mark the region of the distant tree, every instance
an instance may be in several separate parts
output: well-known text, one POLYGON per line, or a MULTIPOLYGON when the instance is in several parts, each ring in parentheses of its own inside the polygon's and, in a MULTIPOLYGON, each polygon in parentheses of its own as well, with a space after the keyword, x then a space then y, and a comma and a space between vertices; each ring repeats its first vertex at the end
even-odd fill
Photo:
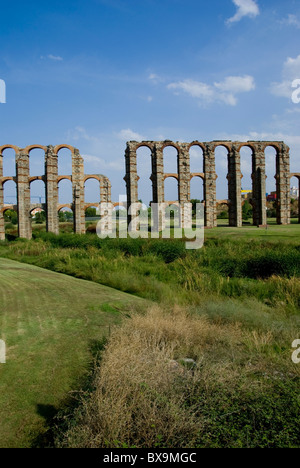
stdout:
POLYGON ((251 205, 248 200, 246 200, 242 208, 242 216, 243 220, 247 221, 247 220, 253 216, 253 210, 251 205))
POLYGON ((223 211, 218 215, 218 219, 229 219, 229 215, 227 211, 223 211))
POLYGON ((18 223, 18 215, 16 211, 12 210, 7 210, 4 214, 4 219, 6 222, 10 222, 15 225, 19 224, 18 223))
POLYGON ((63 211, 59 211, 59 215, 58 213, 59 218, 59 222, 64 222, 66 221, 65 214, 63 211))
POLYGON ((37 212, 35 216, 34 220, 36 224, 41 224, 45 223, 46 219, 46 215, 45 211, 40 211, 42 212, 37 212))
POLYGON ((73 212, 66 211, 65 214, 66 221, 71 221, 73 218, 73 212))
POLYGON ((193 199, 191 200, 192 206, 192 216, 194 217, 196 216, 196 212, 197 204, 199 204, 202 202, 198 199, 193 199))
POLYGON ((88 218, 96 217, 97 213, 95 208, 90 207, 86 209, 85 216, 88 218))

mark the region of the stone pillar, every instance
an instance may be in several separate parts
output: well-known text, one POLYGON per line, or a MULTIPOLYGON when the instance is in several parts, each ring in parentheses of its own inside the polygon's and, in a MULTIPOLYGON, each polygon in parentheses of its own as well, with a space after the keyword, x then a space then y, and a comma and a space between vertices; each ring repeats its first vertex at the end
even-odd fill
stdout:
MULTIPOLYGON (((128 211, 132 204, 138 202, 138 187, 137 164, 137 158, 135 146, 132 142, 128 142, 125 154, 126 170, 126 175, 124 179, 126 183, 127 199, 127 205, 128 211)), ((128 226, 130 226, 132 217, 128 213, 128 226)))
POLYGON ((298 180, 298 222, 300 225, 300 175, 298 176, 296 176, 298 180))
POLYGON ((85 203, 84 196, 84 162, 79 152, 79 150, 74 148, 74 151, 72 155, 72 178, 73 200, 74 231, 77 234, 85 234, 86 230, 85 225, 85 212, 84 207, 85 203))
POLYGON ((153 185, 153 203, 164 203, 164 168, 163 153, 162 144, 156 143, 152 151, 152 175, 151 177, 153 185))
POLYGON ((215 161, 214 148, 212 144, 206 142, 204 152, 204 189, 205 211, 205 226, 211 228, 217 226, 217 209, 216 205, 217 201, 216 196, 216 182, 215 161))
POLYGON ((186 204, 190 202, 190 161, 189 148, 187 144, 181 144, 180 147, 178 157, 178 166, 179 188, 179 198, 181 217, 181 228, 192 228, 192 219, 189 210, 186 210, 186 204))
POLYGON ((151 178, 153 186, 153 203, 159 204, 160 208, 159 210, 152 209, 153 223, 153 232, 159 232, 163 230, 165 226, 165 218, 164 197, 164 169, 163 150, 163 146, 162 142, 158 143, 155 143, 151 153, 152 163, 152 173, 151 178))
POLYGON ((4 206, 4 190, 2 178, 3 176, 3 156, 1 152, 0 155, 0 240, 5 240, 5 227, 3 210, 4 206))
POLYGON ((106 178, 104 178, 101 183, 100 188, 100 203, 111 203, 111 186, 110 181, 106 178))
POLYGON ((30 194, 29 171, 29 155, 22 150, 16 155, 17 183, 17 189, 18 211, 18 223, 19 237, 29 239, 31 239, 32 235, 32 231, 30 215, 30 194))
POLYGON ((234 144, 231 150, 228 155, 229 164, 228 177, 228 186, 229 208, 229 225, 235 227, 242 227, 242 214, 241 191, 241 175, 240 154, 236 146, 234 144))
POLYGON ((289 147, 282 142, 282 144, 279 150, 277 150, 276 165, 277 196, 277 223, 282 225, 286 225, 290 224, 290 211, 291 207, 290 186, 290 172, 289 147))
POLYGON ((53 146, 48 146, 47 151, 45 155, 45 165, 46 187, 46 214, 47 218, 46 225, 47 232, 51 232, 55 234, 59 233, 58 206, 58 181, 57 183, 58 175, 58 158, 53 146))
POLYGON ((253 224, 257 226, 263 225, 263 226, 267 224, 266 201, 266 182, 265 159, 265 155, 263 147, 261 143, 257 143, 254 150, 253 155, 253 167, 252 180, 253 192, 252 196, 253 216, 253 224))

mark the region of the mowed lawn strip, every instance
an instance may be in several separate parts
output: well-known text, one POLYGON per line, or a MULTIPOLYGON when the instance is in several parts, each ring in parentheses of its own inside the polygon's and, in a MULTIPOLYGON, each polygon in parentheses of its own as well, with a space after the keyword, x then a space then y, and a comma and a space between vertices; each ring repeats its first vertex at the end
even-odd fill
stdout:
POLYGON ((77 389, 76 384, 84 375, 92 358, 91 348, 94 341, 108 335, 110 327, 120 323, 123 313, 127 314, 132 310, 142 309, 147 305, 146 301, 98 284, 74 278, 29 265, 19 263, 11 260, 0 258, 0 339, 5 340, 7 348, 7 364, 0 364, 0 447, 28 447, 34 438, 47 428, 46 420, 61 404, 70 390, 77 389))

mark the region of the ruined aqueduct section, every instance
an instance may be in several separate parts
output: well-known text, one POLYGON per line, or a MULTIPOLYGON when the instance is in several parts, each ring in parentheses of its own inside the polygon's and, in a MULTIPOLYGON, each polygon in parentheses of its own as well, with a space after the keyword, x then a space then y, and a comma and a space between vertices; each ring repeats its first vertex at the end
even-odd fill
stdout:
MULTIPOLYGON (((270 146, 276 149, 277 224, 290 224, 290 177, 298 177, 300 187, 300 174, 290 174, 289 148, 284 142, 260 141, 239 142, 223 141, 182 143, 169 141, 158 142, 150 141, 137 142, 133 141, 127 143, 125 155, 126 165, 126 175, 124 179, 126 183, 128 205, 138 202, 137 150, 141 147, 147 147, 151 150, 152 170, 151 178, 152 184, 152 203, 166 203, 164 195, 164 182, 169 176, 178 179, 178 202, 181 206, 190 201, 190 182, 193 177, 199 177, 204 181, 205 223, 207 227, 217 227, 217 214, 215 149, 220 145, 228 150, 228 198, 230 226, 242 227, 242 204, 241 191, 242 179, 240 159, 240 149, 245 146, 252 150, 252 190, 253 224, 258 225, 266 225, 266 186, 265 149, 270 146), (163 150, 170 145, 177 150, 177 174, 165 174, 164 169, 163 150), (204 173, 191 173, 189 151, 194 145, 202 148, 204 173)), ((90 206, 97 206, 99 202, 86 204, 84 192, 85 182, 90 179, 97 179, 100 184, 100 197, 101 203, 111 203, 111 185, 109 179, 101 174, 91 175, 84 175, 84 161, 77 148, 67 145, 50 146, 32 145, 23 149, 12 145, 0 146, 0 240, 5 239, 4 212, 10 209, 18 211, 18 222, 19 236, 23 238, 32 238, 31 213, 37 206, 46 210, 47 222, 47 231, 57 234, 59 230, 58 213, 64 207, 72 209, 74 217, 74 231, 80 234, 85 233, 85 209, 90 206), (45 175, 31 177, 29 168, 30 152, 35 149, 42 149, 45 154, 45 175), (70 149, 72 157, 72 175, 58 175, 58 152, 64 148, 70 149), (46 204, 31 204, 30 193, 30 184, 38 179, 45 182, 46 204), (11 147, 15 151, 16 177, 3 177, 3 151, 11 147), (60 205, 58 198, 58 183, 64 179, 72 181, 73 204, 60 205), (17 185, 17 206, 4 204, 4 184, 12 179, 17 185)))
POLYGON ((175 177, 178 181, 178 196, 179 204, 190 202, 190 182, 193 177, 200 177, 204 182, 205 224, 208 228, 217 226, 217 214, 215 149, 219 146, 225 147, 228 152, 228 188, 229 222, 230 226, 242 227, 242 199, 241 194, 242 180, 240 151, 242 147, 249 147, 252 151, 252 190, 253 224, 258 226, 267 224, 266 213, 266 177, 265 148, 272 146, 276 151, 276 172, 277 202, 277 224, 290 224, 290 178, 296 176, 300 182, 300 174, 290 174, 290 161, 289 148, 283 141, 259 141, 239 142, 223 141, 182 143, 169 141, 162 141, 158 142, 150 141, 137 142, 132 141, 127 143, 125 156, 126 160, 126 173, 125 180, 127 188, 127 200, 129 204, 138 202, 137 150, 141 147, 147 147, 151 150, 152 168, 151 180, 152 180, 153 195, 152 202, 157 203, 165 203, 164 190, 164 182, 167 177, 175 177), (165 148, 170 146, 174 147, 177 151, 177 174, 165 174, 164 169, 163 152, 165 148), (202 148, 204 173, 190 173, 190 150, 194 145, 202 148))
POLYGON ((18 211, 18 223, 19 237, 30 239, 32 235, 31 218, 31 213, 35 208, 39 207, 45 210, 47 218, 47 231, 58 234, 59 230, 58 212, 64 207, 72 209, 74 217, 74 231, 79 234, 86 233, 85 220, 85 211, 88 206, 98 206, 99 202, 92 204, 85 204, 84 184, 87 180, 92 179, 98 180, 100 184, 100 199, 104 202, 111 202, 111 185, 108 178, 100 174, 94 175, 84 175, 84 161, 80 154, 78 149, 68 145, 49 146, 33 145, 22 149, 16 146, 8 145, 0 146, 0 240, 5 239, 4 214, 6 210, 12 209, 18 211), (35 149, 42 149, 45 153, 45 174, 40 176, 30 177, 29 162, 30 152, 35 149), (58 152, 64 148, 70 149, 72 157, 72 175, 58 175, 58 152), (16 177, 3 177, 3 150, 11 148, 15 151, 16 171, 16 177), (30 193, 30 184, 37 180, 41 180, 45 182, 46 203, 41 205, 39 204, 31 204, 30 193), (65 179, 70 180, 72 184, 73 204, 60 205, 58 198, 58 183, 65 179), (17 188, 17 206, 9 205, 4 205, 4 184, 10 180, 15 181, 17 188))

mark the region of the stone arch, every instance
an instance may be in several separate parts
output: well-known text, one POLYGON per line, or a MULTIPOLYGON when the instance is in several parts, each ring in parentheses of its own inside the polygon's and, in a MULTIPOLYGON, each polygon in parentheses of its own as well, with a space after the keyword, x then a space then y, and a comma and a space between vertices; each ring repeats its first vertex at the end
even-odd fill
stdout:
POLYGON ((72 204, 73 202, 73 196, 74 198, 73 191, 72 182, 70 178, 68 177, 62 177, 58 182, 58 204, 61 205, 68 204, 72 204))
POLYGON ((38 174, 44 173, 45 165, 45 156, 47 149, 45 146, 39 145, 33 145, 26 147, 23 151, 29 155, 29 173, 30 177, 40 175, 38 174), (35 156, 36 155, 38 155, 39 153, 39 157, 35 156), (34 155, 31 153, 35 152, 34 155))
POLYGON ((217 202, 224 199, 227 194, 229 200, 228 186, 229 166, 229 160, 230 150, 229 146, 223 143, 215 143, 213 146, 214 156, 215 160, 216 184, 217 202), (220 165, 219 158, 219 154, 222 158, 222 162, 220 165), (221 179, 224 184, 220 188, 220 183, 221 179), (224 149, 228 153, 225 155, 224 149), (226 166, 225 163, 225 157, 226 159, 226 166), (222 148, 223 152, 221 153, 222 148))
POLYGON ((0 177, 4 177, 11 176, 15 177, 16 175, 16 168, 17 156, 19 153, 19 148, 16 147, 12 145, 6 145, 1 147, 0 148, 0 177), (5 151, 7 151, 7 156, 5 155, 5 151), (14 154, 11 153, 14 152, 14 154))
POLYGON ((153 150, 149 144, 142 144, 137 147, 136 154, 137 180, 137 189, 138 199, 143 201, 147 207, 152 202, 154 198, 153 189, 153 150))
POLYGON ((2 180, 3 198, 3 203, 6 204, 13 205, 17 205, 17 198, 18 200, 17 191, 17 184, 15 178, 12 177, 10 178, 7 177, 2 180))
POLYGON ((161 147, 162 154, 163 158, 163 162, 164 172, 166 174, 170 173, 174 173, 179 174, 179 158, 180 150, 179 146, 174 143, 170 142, 165 142, 161 147), (169 158, 168 160, 166 159, 169 158), (172 162, 171 160, 172 157, 172 162))
POLYGON ((88 176, 90 177, 85 177, 84 185, 85 203, 93 203, 98 205, 101 201, 101 189, 102 181, 99 177, 93 176, 88 176), (94 194, 94 191, 98 192, 96 193, 98 194, 94 194))
POLYGON ((191 174, 190 177, 190 199, 193 200, 200 200, 200 201, 204 200, 204 174, 191 174))
POLYGON ((164 180, 164 186, 165 202, 169 202, 174 201, 174 202, 179 201, 179 182, 178 178, 174 175, 169 175, 171 176, 167 176, 164 180), (176 181, 176 185, 174 185, 174 180, 176 181))
POLYGON ((46 202, 46 186, 45 182, 43 178, 37 177, 30 181, 30 199, 31 205, 34 204, 45 204, 46 202))
POLYGON ((190 172, 196 174, 205 172, 204 171, 204 156, 205 148, 203 144, 195 141, 188 145, 188 149, 190 162, 190 172), (200 160, 199 164, 198 161, 199 155, 195 154, 194 157, 192 151, 196 149, 201 149, 200 160), (194 165, 194 159, 197 159, 197 163, 196 165, 196 161, 194 165))
POLYGON ((59 145, 53 148, 57 158, 58 174, 59 176, 68 174, 69 175, 73 173, 74 157, 74 148, 68 145, 59 145))

